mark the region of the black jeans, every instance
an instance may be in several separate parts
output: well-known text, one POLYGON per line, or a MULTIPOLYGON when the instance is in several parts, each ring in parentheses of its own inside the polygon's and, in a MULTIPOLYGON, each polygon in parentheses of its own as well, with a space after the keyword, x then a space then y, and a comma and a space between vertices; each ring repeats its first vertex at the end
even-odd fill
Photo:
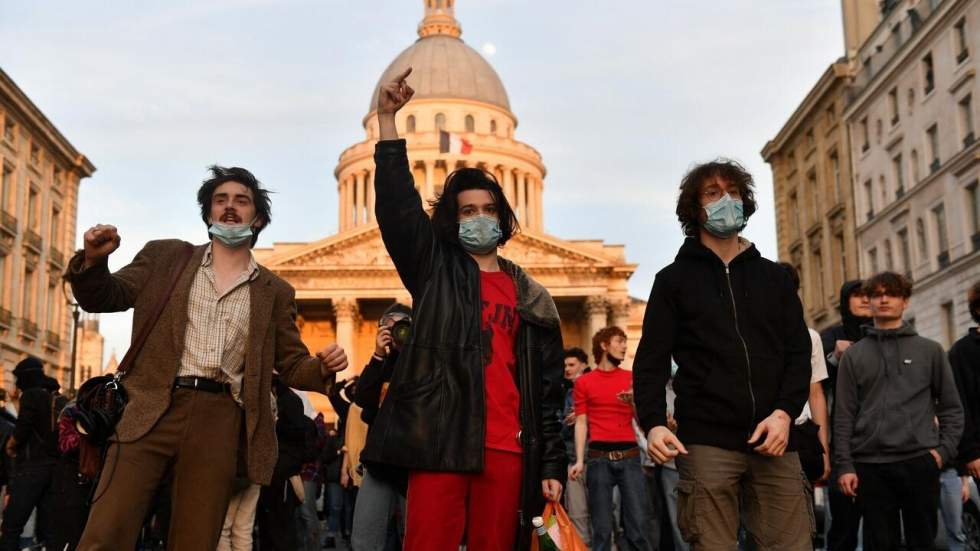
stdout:
POLYGON ((858 501, 864 520, 864 547, 869 551, 889 551, 899 549, 903 527, 906 544, 904 548, 909 551, 920 550, 932 550, 938 528, 937 513, 939 505, 940 483, 940 470, 931 454, 927 454, 899 462, 880 464, 856 463, 858 479, 858 501))
MULTIPOLYGON (((830 526, 827 537, 827 551, 853 551, 857 550, 859 528, 861 517, 860 509, 855 499, 844 495, 841 491, 839 485, 835 483, 828 484, 829 506, 831 515, 830 526)), ((832 476, 830 480, 837 480, 837 476, 832 476)))
POLYGON ((89 511, 89 501, 93 482, 79 474, 77 459, 62 457, 55 468, 52 479, 50 492, 53 497, 52 514, 53 523, 52 532, 52 539, 48 541, 47 548, 55 551, 74 550, 77 546, 85 527, 89 511))
POLYGON ((50 526, 53 519, 50 514, 53 497, 50 487, 55 464, 53 460, 48 461, 18 465, 8 485, 10 499, 3 513, 2 525, 0 523, 0 551, 15 551, 20 549, 19 541, 25 525, 36 507, 38 509, 36 539, 42 541, 48 541, 51 536, 50 526))

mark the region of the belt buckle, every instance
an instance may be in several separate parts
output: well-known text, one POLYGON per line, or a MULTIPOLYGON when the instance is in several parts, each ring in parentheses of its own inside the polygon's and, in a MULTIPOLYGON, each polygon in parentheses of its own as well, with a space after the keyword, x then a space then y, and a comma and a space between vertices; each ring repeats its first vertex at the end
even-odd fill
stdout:
POLYGON ((609 452, 608 456, 610 460, 615 461, 619 461, 623 459, 624 457, 624 452, 617 450, 618 451, 613 451, 609 452))

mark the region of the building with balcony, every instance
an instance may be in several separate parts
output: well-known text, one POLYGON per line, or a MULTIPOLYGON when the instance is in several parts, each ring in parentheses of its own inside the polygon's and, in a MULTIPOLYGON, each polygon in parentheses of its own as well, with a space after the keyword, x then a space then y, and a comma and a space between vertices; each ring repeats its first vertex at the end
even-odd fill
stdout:
POLYGON ((0 225, 0 384, 9 391, 13 388, 12 368, 25 356, 32 355, 42 359, 49 375, 54 376, 67 386, 67 374, 71 359, 72 327, 71 311, 62 288, 61 279, 66 260, 74 248, 78 192, 81 179, 91 176, 95 169, 91 162, 73 146, 4 71, 0 69, 0 225))
POLYGON ((980 277, 980 146, 977 141, 980 53, 980 0, 908 0, 883 3, 881 20, 852 60, 854 74, 850 98, 844 112, 850 138, 857 252, 860 275, 867 276, 886 269, 904 273, 914 281, 913 296, 907 316, 922 334, 948 346, 971 325, 966 299, 967 288, 980 277))

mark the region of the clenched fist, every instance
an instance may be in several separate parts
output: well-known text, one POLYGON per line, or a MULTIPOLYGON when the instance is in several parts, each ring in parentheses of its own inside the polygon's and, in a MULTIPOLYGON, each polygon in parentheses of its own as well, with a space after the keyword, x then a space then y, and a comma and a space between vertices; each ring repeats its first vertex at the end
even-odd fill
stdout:
POLYGON ((315 354, 321 362, 321 373, 324 378, 341 371, 347 368, 348 364, 346 353, 341 347, 336 344, 331 344, 315 354))
POLYGON ((119 248, 121 239, 115 226, 99 224, 86 231, 83 237, 84 243, 84 264, 83 268, 88 268, 105 258, 119 248))

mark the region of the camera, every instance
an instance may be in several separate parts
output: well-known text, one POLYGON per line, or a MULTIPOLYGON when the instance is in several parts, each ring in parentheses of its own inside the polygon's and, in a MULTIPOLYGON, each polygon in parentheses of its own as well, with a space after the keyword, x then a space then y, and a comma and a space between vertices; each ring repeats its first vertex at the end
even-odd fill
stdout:
POLYGON ((395 322, 390 329, 394 345, 398 348, 402 347, 408 339, 411 327, 411 321, 407 319, 402 319, 395 322))

